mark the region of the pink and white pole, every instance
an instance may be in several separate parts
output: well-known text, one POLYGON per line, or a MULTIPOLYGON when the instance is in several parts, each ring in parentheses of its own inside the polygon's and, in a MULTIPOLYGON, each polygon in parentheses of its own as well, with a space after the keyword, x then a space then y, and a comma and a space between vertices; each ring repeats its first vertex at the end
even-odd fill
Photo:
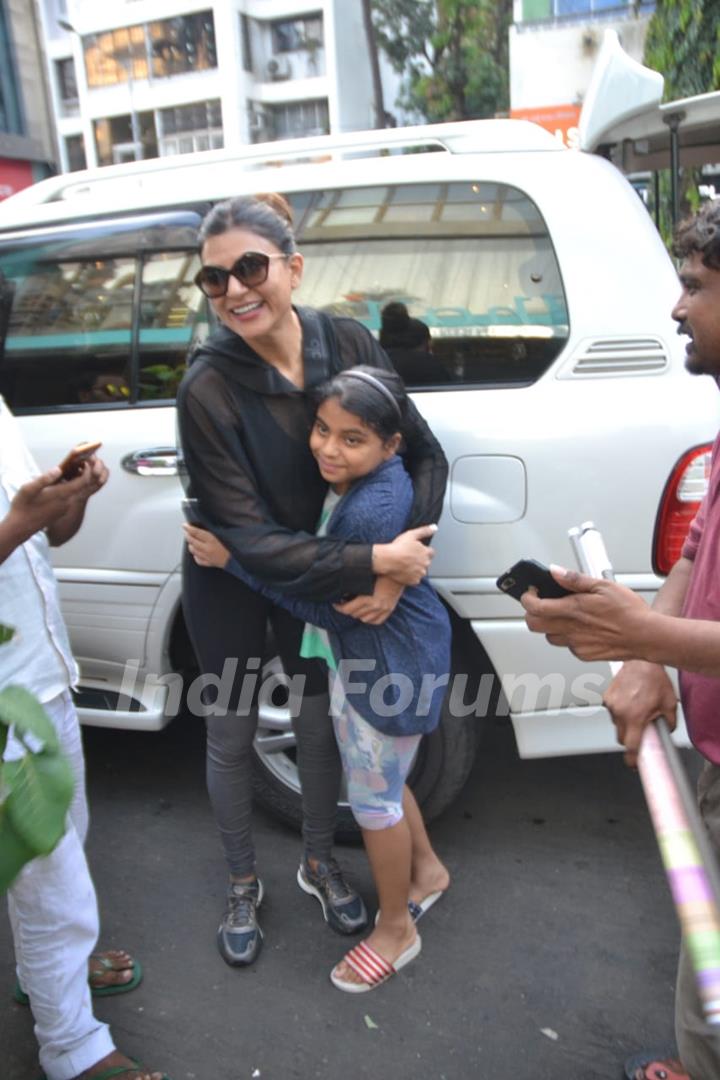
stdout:
MULTIPOLYGON (((638 770, 684 939, 694 968, 699 995, 706 1021, 720 1026, 720 875, 715 854, 711 847, 692 792, 665 719, 661 717, 645 729, 638 756, 638 770)), ((614 576, 601 533, 589 522, 568 532, 581 572, 612 580, 614 576)), ((614 676, 623 665, 619 662, 610 662, 611 670, 614 676)))

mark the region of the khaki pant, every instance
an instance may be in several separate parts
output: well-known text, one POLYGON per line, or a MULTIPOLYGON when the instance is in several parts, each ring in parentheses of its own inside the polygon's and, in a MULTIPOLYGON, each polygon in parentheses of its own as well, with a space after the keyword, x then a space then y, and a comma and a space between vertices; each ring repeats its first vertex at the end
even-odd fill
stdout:
MULTIPOLYGON (((689 955, 683 942, 680 954, 677 979, 675 1017, 676 1036, 680 1059, 692 1080, 720 1080, 720 1028, 705 1023, 689 955)), ((720 768, 707 762, 704 767, 698 782, 698 799, 701 815, 709 834, 713 849, 720 860, 720 768)))

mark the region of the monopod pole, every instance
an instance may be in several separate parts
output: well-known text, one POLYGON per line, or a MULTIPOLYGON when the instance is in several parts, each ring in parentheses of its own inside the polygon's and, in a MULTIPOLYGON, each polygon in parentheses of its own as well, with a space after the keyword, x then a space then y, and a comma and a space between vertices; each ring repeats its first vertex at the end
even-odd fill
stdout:
MULTIPOLYGON (((720 1026, 720 872, 695 800, 665 718, 660 717, 645 728, 638 755, 638 770, 682 932, 696 977, 698 991, 706 1022, 720 1026)), ((614 576, 601 534, 590 521, 568 532, 581 573, 613 580, 614 576)), ((613 676, 623 667, 620 662, 610 662, 613 676)))

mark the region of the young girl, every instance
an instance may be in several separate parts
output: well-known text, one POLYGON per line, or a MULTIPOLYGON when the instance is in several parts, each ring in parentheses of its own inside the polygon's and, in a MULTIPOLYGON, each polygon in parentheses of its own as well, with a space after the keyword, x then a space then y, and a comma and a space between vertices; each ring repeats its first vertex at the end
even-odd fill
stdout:
MULTIPOLYGON (((191 525, 185 526, 190 553, 200 565, 223 567, 306 621, 302 655, 325 658, 332 676, 335 730, 346 776, 350 806, 362 832, 377 889, 380 909, 374 931, 333 969, 330 977, 337 988, 357 994, 374 988, 418 955, 422 944, 414 923, 449 885, 449 874, 431 847, 417 803, 405 782, 422 735, 437 726, 450 668, 450 629, 448 615, 427 580, 399 591, 397 605, 386 621, 375 625, 341 614, 330 603, 312 603, 266 587, 247 573, 211 533, 191 525)), ((373 367, 354 367, 340 373, 316 391, 317 408, 309 446, 329 487, 317 533, 353 542, 383 543, 404 529, 413 501, 412 483, 396 453, 401 442, 407 399, 399 376, 373 367)))

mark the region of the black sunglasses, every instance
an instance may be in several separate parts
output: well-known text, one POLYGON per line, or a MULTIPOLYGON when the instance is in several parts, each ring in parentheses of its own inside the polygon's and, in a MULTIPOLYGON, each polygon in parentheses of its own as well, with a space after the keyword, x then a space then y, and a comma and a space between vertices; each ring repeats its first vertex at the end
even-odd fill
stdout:
POLYGON ((287 259, 290 255, 283 253, 270 255, 258 252, 246 252, 229 269, 208 265, 202 266, 194 279, 195 283, 208 298, 215 299, 226 295, 230 277, 234 277, 249 289, 264 283, 268 278, 270 260, 278 258, 287 259))

